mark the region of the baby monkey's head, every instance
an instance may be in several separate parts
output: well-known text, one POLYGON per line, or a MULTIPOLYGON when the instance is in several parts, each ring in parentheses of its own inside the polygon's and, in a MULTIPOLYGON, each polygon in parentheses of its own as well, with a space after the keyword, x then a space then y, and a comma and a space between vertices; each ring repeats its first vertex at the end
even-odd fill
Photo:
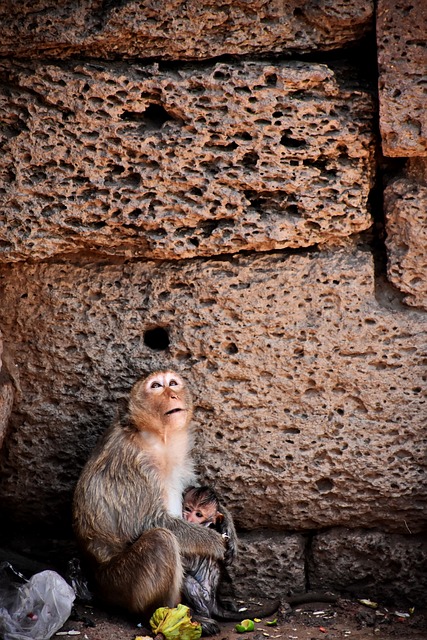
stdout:
POLYGON ((222 522, 224 516, 219 511, 219 501, 214 491, 208 487, 203 486, 201 487, 190 487, 186 489, 183 495, 183 518, 189 522, 202 525, 207 527, 216 525, 222 522))

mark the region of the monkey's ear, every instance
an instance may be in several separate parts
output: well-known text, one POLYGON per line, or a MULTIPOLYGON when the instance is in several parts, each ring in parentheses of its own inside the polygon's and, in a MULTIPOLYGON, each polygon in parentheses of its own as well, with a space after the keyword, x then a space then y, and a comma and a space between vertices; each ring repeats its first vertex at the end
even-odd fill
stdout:
POLYGON ((222 523, 224 520, 224 514, 223 514, 219 512, 217 514, 216 520, 217 524, 222 523))

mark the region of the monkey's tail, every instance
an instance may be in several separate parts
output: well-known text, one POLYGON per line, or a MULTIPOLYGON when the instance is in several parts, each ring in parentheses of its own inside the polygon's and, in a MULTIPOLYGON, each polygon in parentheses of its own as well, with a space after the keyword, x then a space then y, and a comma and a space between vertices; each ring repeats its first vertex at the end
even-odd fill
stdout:
POLYGON ((240 621, 247 618, 251 619, 258 618, 264 618, 270 616, 278 610, 281 604, 280 600, 275 600, 258 609, 247 609, 239 611, 235 611, 229 610, 221 606, 217 605, 213 613, 213 616, 218 619, 233 621, 240 621))

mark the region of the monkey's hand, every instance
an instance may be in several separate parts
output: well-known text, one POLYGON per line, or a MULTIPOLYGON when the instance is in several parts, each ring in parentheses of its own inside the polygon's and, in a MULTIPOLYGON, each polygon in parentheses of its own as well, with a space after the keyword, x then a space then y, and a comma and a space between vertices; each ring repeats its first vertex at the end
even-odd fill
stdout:
POLYGON ((226 542, 226 550, 224 556, 224 561, 227 566, 231 565, 234 561, 236 557, 238 549, 238 542, 233 520, 230 512, 221 505, 221 511, 224 517, 221 526, 220 531, 226 542))
POLYGON ((210 557, 219 560, 223 560, 226 552, 225 541, 221 534, 214 530, 195 524, 186 521, 179 518, 170 518, 163 524, 176 535, 180 548, 182 554, 186 556, 193 556, 210 557))

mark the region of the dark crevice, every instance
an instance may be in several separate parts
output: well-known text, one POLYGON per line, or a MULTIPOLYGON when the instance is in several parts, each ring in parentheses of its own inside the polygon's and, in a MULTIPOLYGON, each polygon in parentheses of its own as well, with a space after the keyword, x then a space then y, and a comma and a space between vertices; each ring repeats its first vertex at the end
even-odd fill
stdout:
POLYGON ((125 121, 140 122, 144 122, 152 127, 156 129, 160 129, 164 123, 174 119, 161 104, 154 103, 150 103, 146 109, 142 112, 138 112, 124 111, 120 116, 121 119, 125 121))
MULTIPOLYGON (((376 153, 376 174, 368 198, 367 207, 373 219, 372 229, 360 235, 361 241, 365 240, 371 250, 374 270, 375 298, 379 304, 394 307, 399 306, 403 309, 408 308, 403 302, 404 294, 400 291, 388 280, 387 271, 386 226, 384 202, 384 190, 389 182, 396 176, 401 174, 405 164, 405 159, 384 158, 381 153, 380 145, 378 142, 376 153)), ((373 129, 377 140, 380 140, 378 115, 373 129)))
POLYGON ((313 561, 313 555, 312 548, 314 539, 317 532, 313 531, 310 531, 304 534, 306 540, 304 552, 304 569, 305 587, 305 591, 307 592, 311 591, 310 572, 310 567, 313 561))
MULTIPOLYGON (((75 46, 58 48, 53 55, 46 51, 43 56, 37 57, 37 61, 53 61, 57 64, 72 65, 87 62, 97 62, 106 63, 123 62, 131 65, 136 63, 144 65, 158 64, 160 70, 175 70, 189 68, 209 66, 219 63, 230 64, 247 61, 274 62, 286 61, 290 60, 326 64, 338 72, 343 63, 354 64, 356 68, 353 80, 361 73, 365 76, 375 74, 375 65, 371 61, 376 58, 376 54, 372 57, 372 51, 376 51, 376 37, 373 22, 372 30, 353 40, 341 48, 319 49, 315 51, 306 51, 301 48, 289 48, 280 52, 246 52, 242 54, 225 54, 204 58, 196 57, 183 60, 166 60, 159 56, 139 57, 109 52, 108 57, 102 57, 86 55, 82 56, 80 52, 75 52, 75 46)), ((94 30, 101 30, 109 18, 110 12, 127 4, 130 0, 103 0, 103 5, 99 13, 97 23, 93 25, 94 30)), ((268 83, 274 85, 276 79, 274 74, 270 74, 267 78, 268 83)), ((24 56, 16 56, 15 60, 24 62, 28 59, 24 56)))
POLYGON ((30 259, 9 263, 0 263, 0 273, 18 268, 22 265, 30 265, 53 264, 62 265, 97 266, 120 265, 136 263, 144 263, 148 261, 154 265, 179 263, 183 265, 190 264, 195 261, 206 263, 212 261, 236 262, 242 257, 265 255, 280 255, 284 256, 305 255, 325 252, 324 248, 314 244, 308 247, 288 248, 276 248, 264 251, 256 250, 245 250, 221 253, 204 256, 197 255, 185 258, 180 257, 164 259, 150 257, 144 253, 144 247, 140 246, 135 251, 136 255, 129 257, 123 255, 109 254, 104 249, 84 249, 56 255, 42 259, 30 259))
POLYGON ((103 14, 110 11, 110 10, 115 8, 119 8, 127 4, 127 0, 103 0, 101 9, 101 13, 103 14))

